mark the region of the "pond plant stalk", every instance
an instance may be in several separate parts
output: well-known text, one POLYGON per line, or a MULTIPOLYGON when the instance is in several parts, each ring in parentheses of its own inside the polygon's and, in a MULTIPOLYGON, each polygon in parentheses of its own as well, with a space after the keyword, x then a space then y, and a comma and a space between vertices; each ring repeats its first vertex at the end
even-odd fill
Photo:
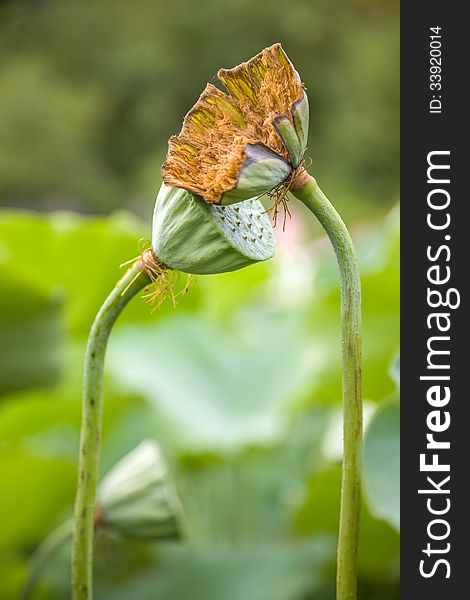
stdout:
MULTIPOLYGON (((82 417, 78 477, 75 505, 72 550, 72 600, 93 600, 93 551, 95 526, 99 524, 96 518, 96 493, 98 480, 102 411, 102 397, 104 362, 107 343, 113 326, 127 303, 145 287, 146 292, 143 298, 156 309, 167 297, 175 306, 177 297, 187 292, 190 278, 179 292, 173 292, 180 274, 215 274, 233 271, 272 257, 275 250, 275 239, 269 218, 265 213, 263 206, 255 197, 241 206, 223 208, 209 205, 205 200, 185 190, 162 185, 156 199, 152 225, 152 243, 132 265, 117 284, 100 309, 92 326, 85 355, 82 417)), ((147 531, 139 530, 139 536, 147 538, 152 534, 147 509, 142 516, 147 522, 147 531)), ((157 513, 161 514, 161 507, 157 506, 157 513)), ((145 461, 139 453, 139 461, 145 461)), ((148 483, 148 473, 144 478, 148 483)), ((134 520, 140 521, 135 514, 134 520)), ((161 498, 161 490, 157 495, 161 498)))
POLYGON ((328 235, 336 255, 340 273, 341 301, 342 373, 343 417, 343 460, 339 534, 337 554, 337 600, 355 600, 357 595, 357 565, 361 504, 361 475, 363 418, 362 395, 362 339, 361 316, 361 283, 355 249, 349 233, 342 219, 313 178, 301 166, 301 170, 295 177, 290 190, 316 217, 328 235))
POLYGON ((361 361, 361 299, 360 280, 355 250, 350 236, 341 218, 312 177, 305 171, 309 126, 309 106, 306 88, 280 43, 275 43, 247 61, 231 69, 219 69, 217 76, 225 91, 209 83, 185 118, 179 135, 170 137, 167 158, 162 170, 164 184, 185 189, 200 195, 209 203, 223 207, 237 202, 239 207, 248 198, 267 194, 274 202, 274 224, 281 205, 288 216, 287 192, 294 194, 318 219, 329 237, 337 257, 340 272, 342 339, 342 373, 344 428, 344 443, 340 519, 337 561, 337 600, 355 600, 357 595, 357 564, 361 499, 361 456, 362 434, 361 361))
MULTIPOLYGON (((181 539, 184 532, 184 522, 182 506, 161 448, 154 439, 146 439, 123 457, 108 471, 98 486, 95 501, 95 526, 90 535, 96 534, 99 530, 129 539, 151 541, 155 542, 181 539)), ((74 519, 68 519, 51 532, 37 547, 28 560, 28 569, 20 597, 23 600, 29 600, 35 596, 35 587, 57 553, 71 541, 74 519)))
POLYGON ((72 550, 72 600, 90 600, 93 596, 93 553, 95 518, 95 497, 98 477, 101 433, 102 397, 104 362, 107 343, 114 324, 127 303, 140 291, 151 282, 139 258, 128 270, 118 282, 101 307, 92 326, 88 341, 85 357, 82 408, 82 416, 77 487, 75 505, 72 550))

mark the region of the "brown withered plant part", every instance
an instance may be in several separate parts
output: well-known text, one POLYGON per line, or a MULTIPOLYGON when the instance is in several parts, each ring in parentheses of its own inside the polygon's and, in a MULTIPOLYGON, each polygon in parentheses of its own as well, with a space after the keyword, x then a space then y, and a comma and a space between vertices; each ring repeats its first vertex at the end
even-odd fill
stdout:
POLYGON ((205 198, 209 202, 218 203, 224 193, 235 188, 241 166, 245 158, 245 149, 248 144, 263 144, 289 162, 289 155, 273 124, 275 118, 282 115, 292 119, 291 110, 294 103, 303 95, 303 86, 295 70, 279 44, 274 44, 250 60, 232 69, 220 69, 217 76, 229 92, 225 93, 209 83, 197 102, 184 119, 181 134, 170 138, 167 159, 162 169, 164 182, 168 185, 186 189, 205 198))
MULTIPOLYGON (((175 308, 179 297, 186 294, 194 281, 194 277, 190 274, 186 274, 185 286, 176 293, 174 289, 179 282, 181 273, 170 269, 158 260, 152 249, 150 240, 140 239, 139 244, 140 254, 136 257, 120 265, 120 267, 127 266, 132 263, 139 262, 141 270, 146 274, 150 282, 144 289, 144 295, 141 297, 147 302, 151 313, 158 309, 168 298, 172 303, 175 308)), ((138 274, 128 285, 122 293, 122 296, 132 284, 138 276, 138 274)))

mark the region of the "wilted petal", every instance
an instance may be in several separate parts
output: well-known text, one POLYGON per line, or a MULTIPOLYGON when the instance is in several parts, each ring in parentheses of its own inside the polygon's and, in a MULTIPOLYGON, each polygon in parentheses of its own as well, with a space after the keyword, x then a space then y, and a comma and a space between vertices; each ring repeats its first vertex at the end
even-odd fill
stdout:
POLYGON ((293 122, 292 108, 305 94, 300 78, 280 44, 273 44, 248 61, 232 69, 221 69, 218 73, 219 78, 233 97, 237 99, 241 111, 244 115, 247 122, 253 126, 260 141, 277 153, 289 159, 289 151, 274 124, 275 118, 284 117, 293 122))
POLYGON ((167 159, 162 169, 164 182, 168 185, 182 188, 204 197, 208 202, 219 202, 223 193, 234 188, 237 182, 239 170, 245 158, 244 150, 247 143, 247 126, 241 113, 230 97, 209 83, 197 103, 185 117, 181 134, 170 138, 167 159))

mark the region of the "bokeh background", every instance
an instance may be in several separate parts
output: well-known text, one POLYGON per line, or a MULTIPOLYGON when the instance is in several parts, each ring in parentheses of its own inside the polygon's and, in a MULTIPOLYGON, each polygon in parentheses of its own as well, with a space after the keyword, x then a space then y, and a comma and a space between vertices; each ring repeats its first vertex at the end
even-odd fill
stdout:
MULTIPOLYGON (((72 513, 79 430, 82 359, 89 327, 98 308, 120 274, 119 264, 138 254, 138 239, 150 237, 152 209, 169 135, 179 132, 182 118, 220 66, 231 67, 280 40, 307 85, 311 106, 310 169, 349 225, 359 250, 364 299, 364 391, 366 402, 365 488, 360 559, 360 599, 398 599, 399 517, 398 508, 398 288, 399 41, 397 0, 198 1, 126 0, 6 0, 0 6, 0 599, 17 599, 27 571, 28 557, 41 540, 72 513)), ((333 254, 316 223, 292 201, 285 233, 277 226, 278 252, 273 260, 229 275, 199 277, 175 309, 168 303, 153 315, 138 298, 126 309, 112 337, 107 365, 102 473, 146 437, 159 440, 169 461, 185 511, 187 538, 186 542, 142 543, 104 534, 97 542, 97 599, 174 600, 329 600, 333 598, 341 455, 339 299, 337 271, 333 254)), ((64 546, 44 572, 34 597, 51 600, 68 598, 68 549, 64 546)))

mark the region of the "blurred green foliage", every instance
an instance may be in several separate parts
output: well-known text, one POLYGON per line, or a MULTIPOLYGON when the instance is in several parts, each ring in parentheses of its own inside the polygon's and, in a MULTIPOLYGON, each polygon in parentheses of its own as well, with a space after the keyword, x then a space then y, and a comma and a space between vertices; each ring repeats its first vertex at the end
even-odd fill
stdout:
MULTIPOLYGON (((282 42, 308 87, 311 106, 310 154, 313 173, 348 221, 359 250, 363 289, 364 327, 364 386, 367 414, 374 413, 365 439, 366 476, 360 557, 360 600, 398 600, 398 556, 397 419, 399 278, 398 185, 398 0, 299 0, 288 5, 282 2, 161 0, 80 2, 69 0, 20 0, 0 2, 0 205, 0 383, 0 599, 15 600, 26 576, 28 557, 41 540, 71 514, 75 490, 80 414, 82 362, 87 335, 96 311, 120 275, 119 264, 138 254, 138 239, 150 237, 150 216, 169 135, 179 131, 182 118, 220 66, 234 66, 277 40, 282 42), (75 211, 110 214, 90 218, 75 211)), ((96 543, 97 599, 114 598, 193 600, 332 600, 340 480, 339 415, 341 394, 338 272, 331 248, 310 216, 292 202, 292 214, 274 260, 226 275, 199 277, 175 310, 169 302, 153 315, 137 298, 126 308, 111 338, 106 373, 102 474, 146 437, 158 439, 170 464, 184 506, 188 539, 183 545, 129 542, 103 532, 96 543)), ((68 599, 69 549, 65 547, 50 563, 36 591, 35 600, 68 599)))
MULTIPOLYGON (((269 262, 221 276, 200 276, 175 310, 169 302, 151 316, 144 302, 135 299, 121 317, 110 343, 106 380, 102 474, 144 438, 153 437, 163 445, 184 504, 188 541, 181 546, 132 543, 106 536, 97 542, 97 598, 126 597, 130 589, 136 599, 159 597, 175 600, 191 597, 202 600, 223 597, 291 600, 332 597, 340 479, 339 455, 329 448, 340 404, 339 325, 338 277, 331 247, 322 240, 312 241, 306 230, 291 236, 301 222, 302 213, 295 211, 285 234, 280 231, 278 255, 269 262)), ((3 338, 9 377, 0 381, 0 476, 5 493, 0 496, 0 598, 15 599, 26 573, 28 556, 41 539, 72 513, 79 431, 82 359, 88 330, 95 311, 119 275, 118 264, 136 253, 137 239, 148 234, 148 225, 127 213, 91 218, 69 213, 38 214, 11 210, 0 213, 0 270, 2 274, 2 317, 9 335, 3 338), (35 254, 33 258, 19 239, 29 239, 35 254), (16 326, 18 311, 25 313, 25 323, 16 326), (30 323, 32 340, 22 331, 30 323), (30 374, 45 373, 41 379, 30 374)), ((364 223, 352 231, 358 244, 364 285, 365 391, 369 409, 389 400, 396 387, 389 371, 398 346, 397 211, 393 210, 384 221, 364 223)), ((366 450, 373 445, 365 497, 360 557, 362 598, 397 598, 398 533, 396 527, 396 491, 389 477, 396 471, 397 429, 378 413, 367 436, 366 450)), ((68 549, 63 549, 47 568, 35 598, 68 598, 68 549)))
POLYGON ((67 0, 21 1, 0 3, 0 205, 49 208, 62 207, 98 212, 126 206, 148 216, 157 187, 169 135, 179 132, 183 117, 221 66, 233 67, 274 42, 281 41, 307 85, 311 107, 311 127, 308 154, 313 159, 313 171, 347 217, 381 210, 394 202, 398 194, 398 138, 399 116, 398 62, 398 0, 298 0, 288 5, 280 0, 265 3, 251 0, 226 0, 221 2, 184 0, 140 0, 139 5, 121 0, 81 1, 67 0))
POLYGON ((375 414, 368 430, 364 445, 366 483, 370 505, 376 515, 385 519, 398 529, 400 525, 400 448, 399 444, 400 420, 400 410, 398 401, 393 401, 386 405, 375 414), (382 468, 387 465, 387 469, 382 468))

